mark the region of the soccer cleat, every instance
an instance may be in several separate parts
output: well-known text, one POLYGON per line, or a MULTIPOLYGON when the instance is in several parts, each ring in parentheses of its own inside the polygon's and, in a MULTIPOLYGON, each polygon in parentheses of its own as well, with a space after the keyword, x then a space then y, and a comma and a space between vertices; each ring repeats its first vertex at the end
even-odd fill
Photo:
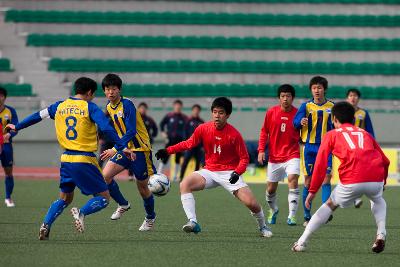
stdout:
POLYGON ((267 218, 268 224, 276 224, 277 214, 278 216, 279 210, 274 211, 271 209, 270 208, 268 219, 267 218))
POLYGON ((332 222, 333 216, 333 215, 331 214, 325 224, 328 224, 331 220, 332 222))
POLYGON ((145 218, 145 219, 139 229, 139 231, 149 231, 153 229, 156 218, 152 219, 145 218))
POLYGON ((196 234, 199 234, 197 233, 201 232, 201 228, 199 224, 198 223, 193 221, 190 221, 182 227, 182 230, 187 233, 191 233, 192 232, 196 234))
POLYGON ((5 201, 4 201, 6 206, 9 207, 15 207, 15 204, 11 198, 7 198, 9 199, 5 199, 5 201))
POLYGON ((311 219, 311 217, 304 217, 304 221, 303 226, 306 227, 311 219))
POLYGON ((363 202, 363 201, 360 197, 358 200, 357 198, 354 202, 354 207, 356 208, 360 208, 362 206, 363 202))
POLYGON ((272 230, 267 226, 263 226, 260 230, 260 236, 262 237, 266 237, 268 238, 273 236, 272 230))
POLYGON ((288 217, 287 222, 287 223, 289 226, 293 226, 297 225, 296 219, 293 215, 293 217, 288 217))
POLYGON ((84 215, 80 213, 79 209, 75 207, 74 206, 71 210, 71 213, 73 217, 76 230, 81 233, 85 232, 84 231, 84 215))
POLYGON ((291 250, 294 252, 302 252, 306 251, 306 247, 305 243, 301 243, 303 244, 296 242, 295 242, 292 247, 291 250))
POLYGON ((43 223, 40 228, 39 233, 39 240, 48 240, 49 238, 50 229, 49 225, 48 225, 44 223, 43 223))
POLYGON ((124 205, 122 206, 118 205, 118 207, 115 212, 110 216, 111 220, 117 220, 121 218, 124 213, 130 209, 130 203, 127 204, 129 205, 124 205))
POLYGON ((372 251, 376 253, 379 253, 383 251, 385 247, 385 240, 386 238, 384 234, 378 234, 374 243, 372 247, 372 251))

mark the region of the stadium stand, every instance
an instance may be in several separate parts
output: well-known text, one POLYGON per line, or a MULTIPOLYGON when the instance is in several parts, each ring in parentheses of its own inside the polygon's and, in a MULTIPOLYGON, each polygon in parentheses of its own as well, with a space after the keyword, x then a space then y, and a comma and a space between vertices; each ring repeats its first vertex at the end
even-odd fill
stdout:
POLYGON ((4 72, 8 72, 12 71, 10 60, 5 58, 0 58, 0 71, 4 72))
POLYGON ((14 97, 13 96, 17 97, 30 96, 35 96, 32 91, 32 87, 31 84, 21 84, 7 83, 5 84, 0 84, 0 88, 1 87, 5 88, 8 92, 8 96, 14 97))

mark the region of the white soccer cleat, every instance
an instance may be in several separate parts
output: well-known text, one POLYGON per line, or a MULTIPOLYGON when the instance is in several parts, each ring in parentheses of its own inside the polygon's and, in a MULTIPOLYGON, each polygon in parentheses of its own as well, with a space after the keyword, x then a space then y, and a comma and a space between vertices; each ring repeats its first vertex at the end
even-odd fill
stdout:
POLYGON ((260 236, 263 237, 269 238, 273 236, 273 234, 271 230, 268 226, 265 226, 261 228, 260 231, 260 236))
POLYGON ((39 240, 48 240, 49 238, 50 229, 48 225, 44 223, 43 223, 40 228, 39 233, 39 240))
POLYGON ((355 200, 354 203, 355 208, 360 208, 362 206, 363 202, 364 201, 360 198, 359 198, 355 200))
POLYGON ((84 215, 80 213, 79 209, 75 207, 74 206, 71 210, 71 213, 73 217, 76 230, 81 233, 85 232, 84 231, 84 215))
POLYGON ((15 207, 15 204, 12 199, 8 198, 10 199, 5 199, 5 201, 4 201, 6 206, 10 208, 11 207, 15 207))
POLYGON ((154 226, 154 225, 156 218, 152 219, 145 218, 145 219, 139 229, 139 231, 148 231, 153 230, 154 226))
POLYGON ((129 202, 128 205, 120 206, 119 204, 118 207, 115 212, 110 216, 111 220, 116 220, 120 219, 125 212, 129 210, 131 205, 130 204, 129 202))
POLYGON ((295 242, 292 247, 291 250, 294 252, 302 252, 306 251, 306 247, 305 243, 301 243, 295 242))

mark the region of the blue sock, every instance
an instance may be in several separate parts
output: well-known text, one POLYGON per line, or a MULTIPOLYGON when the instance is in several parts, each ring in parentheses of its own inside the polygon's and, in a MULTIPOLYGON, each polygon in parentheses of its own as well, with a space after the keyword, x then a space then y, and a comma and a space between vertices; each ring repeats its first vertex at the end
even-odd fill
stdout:
POLYGON ((115 181, 114 178, 110 184, 108 184, 108 189, 111 197, 121 206, 123 206, 128 205, 128 201, 125 199, 120 190, 118 185, 115 181))
POLYGON ((322 203, 324 203, 329 199, 331 192, 331 184, 323 184, 322 187, 322 203))
POLYGON ((50 226, 50 228, 52 224, 56 219, 63 211, 68 205, 64 200, 60 199, 58 199, 51 204, 50 208, 49 208, 44 220, 44 223, 50 226))
POLYGON ((152 194, 151 196, 146 199, 143 199, 144 206, 146 213, 146 218, 149 219, 154 219, 156 215, 154 211, 154 198, 152 194))
POLYGON ((311 217, 311 209, 307 209, 305 205, 305 202, 309 192, 307 187, 305 185, 303 188, 302 197, 302 201, 304 212, 304 218, 310 219, 311 217))
POLYGON ((14 180, 13 176, 5 176, 5 188, 6 192, 5 196, 7 196, 4 198, 8 199, 11 198, 11 195, 13 191, 14 185, 14 180))
POLYGON ((105 197, 101 196, 96 196, 89 200, 80 210, 81 213, 86 216, 93 213, 97 212, 107 207, 108 203, 107 199, 105 197))

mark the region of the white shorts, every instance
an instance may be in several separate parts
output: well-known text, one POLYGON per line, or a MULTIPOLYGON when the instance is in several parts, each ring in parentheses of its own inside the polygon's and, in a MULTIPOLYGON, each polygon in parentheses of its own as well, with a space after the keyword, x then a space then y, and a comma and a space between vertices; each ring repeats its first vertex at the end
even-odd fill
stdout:
POLYGON ((369 199, 373 201, 382 197, 383 189, 383 182, 365 182, 367 183, 348 184, 344 185, 339 183, 332 192, 330 197, 332 200, 333 204, 340 206, 342 208, 350 207, 354 205, 354 200, 361 197, 361 196, 366 195, 369 199))
POLYGON ((278 182, 282 180, 289 175, 296 174, 296 175, 300 175, 300 159, 298 158, 294 158, 287 161, 288 162, 278 163, 274 163, 268 162, 267 173, 269 183, 270 182, 278 182))
POLYGON ((220 186, 224 187, 226 190, 233 194, 236 191, 241 188, 248 186, 243 180, 242 176, 240 176, 238 181, 234 184, 231 184, 229 181, 230 176, 233 171, 234 170, 228 171, 217 171, 213 172, 209 170, 205 169, 203 169, 194 172, 200 175, 205 179, 206 183, 205 188, 203 189, 207 189, 214 188, 220 186))

